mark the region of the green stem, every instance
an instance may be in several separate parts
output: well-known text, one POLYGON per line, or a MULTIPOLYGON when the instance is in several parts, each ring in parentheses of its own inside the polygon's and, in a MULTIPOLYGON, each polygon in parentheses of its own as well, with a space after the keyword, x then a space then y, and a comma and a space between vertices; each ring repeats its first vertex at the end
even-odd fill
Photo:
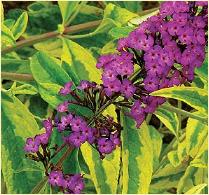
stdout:
MULTIPOLYGON (((32 36, 29 38, 24 40, 18 41, 15 45, 7 47, 3 49, 2 50, 1 54, 3 55, 10 52, 15 51, 23 47, 30 46, 36 43, 52 38, 56 37, 60 35, 58 31, 52 31, 54 32, 50 32, 39 35, 32 36)), ((94 21, 85 23, 72 26, 68 27, 65 28, 64 33, 65 34, 78 32, 96 27, 101 23, 101 20, 96 20, 98 21, 94 21)))
POLYGON ((137 75, 141 70, 140 67, 137 71, 136 69, 136 72, 135 72, 131 75, 129 79, 132 81, 137 75))
POLYGON ((163 134, 171 134, 171 133, 168 129, 167 127, 159 127, 158 131, 163 134))
POLYGON ((117 96, 114 97, 106 103, 96 112, 94 116, 90 119, 88 124, 91 125, 92 123, 95 119, 96 118, 110 105, 119 97, 117 96))
POLYGON ((175 137, 164 150, 161 155, 160 159, 161 159, 169 153, 167 152, 169 152, 174 149, 178 146, 179 142, 181 142, 185 139, 186 135, 185 133, 181 135, 178 141, 176 137, 175 137))
POLYGON ((151 119, 152 115, 152 114, 148 114, 146 118, 146 122, 148 125, 151 119))
MULTIPOLYGON (((161 167, 165 160, 166 161, 168 157, 167 155, 168 153, 169 152, 172 150, 175 150, 177 148, 179 141, 178 143, 176 136, 165 149, 161 155, 160 156, 160 162, 158 166, 155 171, 154 171, 152 175, 153 175, 153 177, 160 171, 161 167)), ((183 134, 179 139, 180 143, 181 142, 185 139, 185 134, 183 134)))
POLYGON ((35 115, 33 115, 35 119, 39 120, 41 122, 44 120, 40 117, 35 115))
POLYGON ((161 105, 161 107, 170 111, 173 112, 178 113, 176 114, 181 114, 181 115, 189 117, 200 121, 206 124, 208 124, 208 119, 206 117, 202 117, 197 115, 183 110, 172 106, 165 105, 161 105))

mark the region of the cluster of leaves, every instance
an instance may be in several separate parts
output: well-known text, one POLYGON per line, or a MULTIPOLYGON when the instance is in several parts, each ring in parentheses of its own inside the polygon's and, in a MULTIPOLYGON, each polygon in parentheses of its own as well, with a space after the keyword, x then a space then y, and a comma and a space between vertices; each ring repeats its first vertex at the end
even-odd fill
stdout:
MULTIPOLYGON (((60 89, 67 81, 73 81, 76 85, 83 79, 101 83, 101 74, 95 66, 97 56, 115 52, 117 40, 125 36, 144 20, 157 12, 142 11, 142 4, 138 2, 108 2, 101 5, 96 2, 59 2, 55 4, 48 2, 36 2, 29 5, 27 10, 15 9, 2 16, 1 24, 2 36, 2 157, 2 190, 6 193, 52 193, 51 189, 44 174, 44 168, 39 164, 26 158, 23 149, 26 138, 42 132, 42 120, 53 115, 58 104, 65 99, 57 94, 60 89), (26 40, 50 31, 58 31, 58 35, 46 40, 35 42, 10 52, 4 52, 8 47, 15 48, 21 40, 26 40), (64 33, 65 26, 76 25, 101 19, 99 26, 71 34, 64 33)), ((168 101, 163 108, 158 108, 156 112, 147 116, 146 120, 138 130, 133 120, 128 117, 122 112, 117 117, 114 106, 107 108, 104 112, 119 119, 123 128, 121 136, 122 146, 109 155, 105 159, 101 160, 98 153, 87 143, 83 144, 80 149, 75 149, 64 163, 64 170, 73 173, 84 173, 85 187, 84 193, 190 193, 207 193, 207 164, 208 160, 207 131, 207 112, 208 108, 207 83, 207 63, 207 58, 202 67, 196 70, 195 80, 191 85, 159 90, 152 94, 156 96, 167 97, 168 101), (177 107, 176 113, 170 110, 172 104, 177 107)), ((55 133, 51 139, 51 143, 63 144, 61 138, 55 133)), ((76 110, 81 115, 89 115, 82 107, 76 110)), ((61 153, 54 160, 59 158, 61 153)))

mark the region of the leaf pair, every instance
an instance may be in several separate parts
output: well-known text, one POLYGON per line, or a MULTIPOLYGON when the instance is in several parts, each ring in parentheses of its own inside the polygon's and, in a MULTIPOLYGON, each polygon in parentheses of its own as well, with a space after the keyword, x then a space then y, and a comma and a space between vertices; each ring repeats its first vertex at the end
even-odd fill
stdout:
POLYGON ((3 47, 10 45, 14 45, 16 40, 25 32, 27 26, 28 20, 28 16, 27 12, 23 12, 12 27, 10 30, 2 21, 2 29, 1 27, 2 39, 3 47))

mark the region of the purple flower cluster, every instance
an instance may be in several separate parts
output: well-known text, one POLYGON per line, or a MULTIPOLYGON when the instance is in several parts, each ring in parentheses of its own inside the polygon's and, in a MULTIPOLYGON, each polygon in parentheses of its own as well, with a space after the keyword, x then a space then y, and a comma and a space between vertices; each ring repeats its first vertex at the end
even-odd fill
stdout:
POLYGON ((57 124, 57 128, 59 132, 62 132, 68 129, 68 130, 70 129, 71 131, 70 135, 64 137, 64 141, 67 143, 74 145, 76 147, 80 147, 82 143, 88 141, 90 144, 94 142, 94 138, 95 130, 87 125, 87 123, 82 117, 73 115, 74 114, 69 113, 69 114, 61 116, 61 118, 57 124))
MULTIPOLYGON (((63 137, 64 142, 75 147, 80 147, 83 143, 87 142, 97 148, 102 158, 103 158, 105 154, 110 154, 116 147, 120 145, 120 138, 119 140, 120 135, 118 125, 113 120, 113 118, 109 117, 102 116, 95 120, 93 127, 88 124, 86 119, 82 117, 72 113, 69 108, 70 104, 77 104, 88 107, 95 99, 94 92, 99 91, 101 97, 103 92, 103 88, 95 83, 84 80, 81 81, 79 86, 76 87, 76 89, 72 90, 73 83, 71 82, 66 83, 63 88, 60 89, 59 94, 63 96, 70 95, 74 97, 75 101, 65 101, 57 106, 58 113, 54 121, 54 127, 56 127, 59 132, 65 134, 63 137), (76 90, 84 93, 84 98, 80 97, 76 92, 76 90), (70 132, 67 134, 66 136, 66 132, 70 132)), ((124 88, 127 88, 131 83, 128 81, 124 80, 124 88)), ((96 111, 95 104, 94 107, 89 107, 92 111, 96 111)), ((127 93, 127 90, 124 90, 124 93, 127 93)))
POLYGON ((80 194, 81 192, 84 188, 84 182, 82 176, 79 174, 73 174, 75 175, 69 174, 63 174, 62 171, 54 170, 49 174, 49 176, 48 181, 50 185, 54 186, 52 187, 58 187, 63 189, 61 190, 65 193, 76 194, 80 194))
POLYGON ((111 55, 105 55, 100 57, 96 66, 96 67, 100 69, 101 67, 103 70, 102 79, 104 87, 105 93, 106 95, 110 97, 114 94, 120 92, 124 97, 128 98, 132 97, 136 89, 132 83, 127 79, 127 77, 132 75, 134 71, 133 56, 134 55, 130 53, 125 51, 120 51, 122 52, 118 55, 115 54, 111 55))
POLYGON ((107 122, 96 120, 95 123, 95 127, 92 127, 88 125, 85 119, 72 113, 66 112, 64 116, 63 112, 61 117, 60 115, 60 119, 57 118, 55 125, 55 127, 57 127, 58 132, 62 133, 63 132, 69 131, 69 135, 66 136, 66 132, 64 137, 63 138, 64 142, 75 147, 80 147, 83 143, 87 142, 92 145, 95 145, 101 155, 103 155, 111 153, 116 147, 116 146, 120 145, 119 133, 115 127, 114 124, 115 124, 112 118, 110 117, 104 120, 108 121, 107 122), (108 126, 106 126, 106 123, 108 123, 108 126))
POLYGON ((168 87, 177 86, 193 80, 194 78, 194 69, 201 66, 205 57, 206 34, 207 28, 207 2, 194 2, 173 1, 161 3, 160 13, 152 17, 140 24, 138 28, 131 32, 128 37, 119 39, 117 49, 120 53, 116 54, 112 54, 101 56, 96 66, 103 69, 102 79, 106 95, 110 97, 119 94, 128 99, 134 99, 134 103, 131 109, 130 115, 134 118, 137 123, 137 127, 139 127, 145 118, 146 114, 154 112, 156 110, 157 106, 165 102, 165 98, 155 97, 151 97, 149 94, 154 91, 168 87), (141 70, 139 79, 134 81, 129 77, 133 74, 135 65, 133 64, 138 64, 141 70))
MULTIPOLYGON (((46 150, 53 128, 56 128, 58 132, 62 134, 64 143, 74 147, 80 147, 83 143, 87 142, 97 149, 102 159, 106 154, 110 154, 116 147, 120 145, 120 125, 114 121, 112 117, 102 115, 94 118, 95 122, 91 125, 87 124, 89 119, 77 115, 70 110, 70 105, 74 104, 77 105, 83 106, 90 109, 94 112, 97 112, 97 107, 100 103, 100 107, 108 100, 102 95, 104 91, 103 87, 97 85, 96 83, 83 80, 75 89, 72 89, 73 85, 71 81, 66 83, 60 90, 59 94, 63 96, 71 95, 71 100, 67 100, 63 102, 57 106, 57 114, 53 120, 50 119, 43 121, 43 125, 47 131, 44 134, 37 135, 33 138, 29 138, 26 140, 26 144, 24 148, 26 152, 31 153, 37 153, 39 149, 40 144, 44 150, 46 150), (96 93, 99 93, 100 99, 96 103, 96 93), (82 96, 80 92, 84 92, 82 96)), ((38 155, 41 160, 45 157, 50 159, 50 157, 45 155, 49 151, 45 151, 45 154, 38 153, 38 155)), ((126 83, 125 79, 123 83, 126 83)), ((131 84, 127 83, 126 85, 131 84)))
POLYGON ((51 119, 48 119, 43 121, 43 125, 46 131, 45 132, 45 133, 37 135, 33 138, 29 137, 28 139, 27 137, 26 143, 24 147, 25 152, 30 153, 35 153, 39 151, 39 146, 42 145, 47 145, 49 141, 49 139, 51 135, 53 126, 52 123, 51 119))

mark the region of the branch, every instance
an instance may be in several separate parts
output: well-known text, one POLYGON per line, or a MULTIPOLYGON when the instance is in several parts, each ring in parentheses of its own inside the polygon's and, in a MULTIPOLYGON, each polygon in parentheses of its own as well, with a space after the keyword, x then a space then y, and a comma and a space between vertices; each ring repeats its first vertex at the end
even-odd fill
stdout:
POLYGON ((105 9, 106 5, 103 1, 97 1, 98 5, 103 9, 105 9))
POLYGON ((1 78, 10 80, 21 81, 33 81, 34 79, 32 75, 30 74, 23 74, 15 73, 5 72, 1 72, 1 78))
POLYGON ((66 143, 63 143, 55 152, 51 157, 50 160, 56 156, 66 145, 66 143))
POLYGON ((63 162, 68 156, 72 151, 74 148, 74 146, 70 145, 69 146, 66 151, 63 155, 59 160, 56 165, 57 168, 60 168, 61 167, 63 162))
MULTIPOLYGON (((45 40, 59 36, 61 34, 57 31, 52 31, 54 32, 43 33, 45 34, 32 36, 29 38, 24 40, 18 41, 15 45, 7 47, 3 49, 2 50, 1 54, 3 55, 10 52, 14 51, 18 49, 26 46, 30 46, 34 44, 42 41, 45 40)), ((101 23, 101 20, 96 20, 98 21, 94 21, 81 24, 75 25, 68 27, 65 28, 64 33, 65 34, 78 32, 96 27, 101 23)))

